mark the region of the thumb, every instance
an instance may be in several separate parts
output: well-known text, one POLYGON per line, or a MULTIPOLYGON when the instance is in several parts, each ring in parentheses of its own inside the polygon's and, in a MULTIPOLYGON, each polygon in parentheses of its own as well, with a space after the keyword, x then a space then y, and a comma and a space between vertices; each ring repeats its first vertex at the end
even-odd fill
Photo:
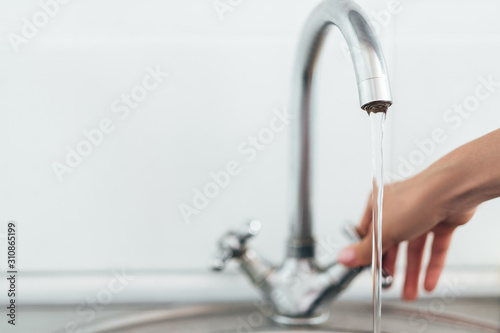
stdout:
POLYGON ((372 232, 371 232, 358 243, 343 249, 339 254, 337 260, 342 264, 348 267, 354 267, 365 266, 370 264, 372 260, 372 232))

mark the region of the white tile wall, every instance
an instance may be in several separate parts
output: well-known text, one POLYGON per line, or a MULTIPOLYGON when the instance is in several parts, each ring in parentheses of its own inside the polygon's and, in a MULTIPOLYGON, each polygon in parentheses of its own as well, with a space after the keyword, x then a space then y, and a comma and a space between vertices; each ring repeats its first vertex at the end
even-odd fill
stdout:
MULTIPOLYGON (((450 110, 457 104, 463 104, 481 83, 481 78, 492 78, 495 82, 500 82, 500 72, 496 60, 500 54, 499 24, 495 14, 498 10, 498 3, 491 1, 459 1, 421 2, 407 1, 408 5, 402 14, 397 17, 395 22, 396 60, 395 66, 397 71, 393 77, 395 102, 393 135, 391 139, 391 173, 398 174, 406 172, 404 164, 410 164, 415 173, 429 165, 437 159, 458 146, 496 129, 500 127, 500 89, 496 88, 487 99, 480 102, 477 108, 468 115, 457 118, 457 114, 453 113, 454 118, 450 120, 450 110), (425 154, 424 162, 420 165, 411 161, 412 154, 415 162, 419 149, 417 142, 428 141, 436 129, 441 130, 445 138, 444 142, 436 144, 434 149, 425 154)), ((499 265, 500 259, 495 233, 489 230, 498 230, 498 217, 500 213, 500 200, 494 200, 480 206, 472 222, 458 230, 452 242, 448 263, 455 265, 499 265)), ((492 153, 498 153, 498 148, 492 147, 492 153)))
MULTIPOLYGON (((0 2, 1 93, 0 153, 4 160, 0 165, 0 225, 10 218, 20 222, 20 262, 24 271, 93 270, 123 267, 130 269, 203 269, 219 235, 231 227, 255 216, 264 222, 262 234, 252 243, 260 251, 276 262, 282 258, 287 234, 286 203, 288 180, 288 131, 277 133, 275 139, 249 163, 236 147, 267 125, 275 108, 283 108, 287 103, 296 38, 305 17, 318 1, 288 0, 244 1, 220 21, 210 1, 126 1, 71 1, 16 54, 8 43, 7 33, 20 31, 22 17, 39 12, 38 1, 0 2), (74 146, 83 138, 81 130, 94 128, 105 116, 111 119, 117 128, 60 184, 51 168, 52 161, 64 159, 66 145, 74 146), (221 171, 231 159, 239 162, 242 170, 210 205, 186 225, 178 211, 178 204, 192 200, 193 190, 210 182, 209 172, 221 171), (141 82, 148 66, 158 66, 170 76, 124 120, 111 111, 112 102, 141 82)), ((500 91, 494 93, 456 130, 443 120, 443 113, 456 102, 461 102, 474 90, 480 76, 500 78, 498 67, 500 27, 495 15, 499 8, 496 1, 401 1, 402 12, 383 22, 382 12, 389 6, 385 1, 360 1, 377 23, 390 68, 395 103, 388 121, 387 155, 391 173, 398 173, 400 157, 407 158, 417 147, 414 141, 428 138, 434 128, 443 128, 448 138, 414 170, 415 173, 458 145, 499 127, 500 91)), ((317 123, 315 211, 320 244, 335 243, 319 252, 333 255, 338 248, 337 233, 342 221, 359 219, 370 188, 370 134, 367 116, 359 110, 352 69, 342 50, 340 36, 335 32, 326 42, 317 79, 317 123)), ((498 230, 499 202, 494 201, 481 207, 474 222, 457 232, 448 262, 458 265, 499 265, 500 248, 494 237, 498 230)))

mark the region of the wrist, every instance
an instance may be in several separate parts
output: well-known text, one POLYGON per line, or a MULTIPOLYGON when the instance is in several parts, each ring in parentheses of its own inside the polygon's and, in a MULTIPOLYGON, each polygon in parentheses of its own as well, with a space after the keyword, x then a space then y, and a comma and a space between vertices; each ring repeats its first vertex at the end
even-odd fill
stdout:
POLYGON ((476 207, 484 200, 477 194, 481 193, 478 190, 481 185, 477 178, 470 174, 471 170, 467 166, 466 162, 454 159, 447 159, 445 158, 432 165, 417 176, 415 176, 415 180, 421 189, 420 194, 426 205, 435 214, 438 219, 443 220, 451 215, 472 209, 476 207))

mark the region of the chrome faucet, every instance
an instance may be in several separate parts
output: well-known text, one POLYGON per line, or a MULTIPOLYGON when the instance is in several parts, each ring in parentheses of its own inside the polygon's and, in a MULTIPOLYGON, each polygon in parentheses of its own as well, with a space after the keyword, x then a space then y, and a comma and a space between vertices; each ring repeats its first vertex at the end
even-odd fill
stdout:
MULTIPOLYGON (((236 259, 253 284, 261 290, 274 310, 272 319, 279 323, 289 325, 310 325, 322 323, 329 317, 325 303, 339 294, 359 273, 363 268, 347 268, 336 262, 326 268, 319 267, 315 259, 312 231, 311 178, 311 135, 312 131, 311 110, 311 86, 315 65, 326 33, 331 25, 338 27, 346 41, 350 51, 357 81, 361 109, 367 112, 385 112, 392 103, 387 71, 381 48, 364 12, 353 0, 324 0, 314 10, 305 23, 299 42, 293 75, 290 107, 296 116, 292 130, 292 185, 290 202, 291 212, 291 236, 288 243, 287 257, 280 266, 273 266, 262 259, 257 253, 246 246, 247 240, 258 233, 261 227, 260 221, 252 220, 241 229, 226 233, 219 241, 220 252, 213 263, 213 270, 222 270, 231 258, 236 259)), ((360 239, 353 227, 349 232, 353 242, 360 239)))

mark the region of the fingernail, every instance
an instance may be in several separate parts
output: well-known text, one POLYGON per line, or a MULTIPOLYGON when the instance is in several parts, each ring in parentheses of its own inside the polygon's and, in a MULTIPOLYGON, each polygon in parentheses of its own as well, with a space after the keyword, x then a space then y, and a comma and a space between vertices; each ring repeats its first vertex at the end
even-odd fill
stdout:
POLYGON ((354 248, 350 248, 352 247, 344 249, 339 253, 338 258, 338 260, 340 263, 347 264, 354 262, 356 255, 354 248))

